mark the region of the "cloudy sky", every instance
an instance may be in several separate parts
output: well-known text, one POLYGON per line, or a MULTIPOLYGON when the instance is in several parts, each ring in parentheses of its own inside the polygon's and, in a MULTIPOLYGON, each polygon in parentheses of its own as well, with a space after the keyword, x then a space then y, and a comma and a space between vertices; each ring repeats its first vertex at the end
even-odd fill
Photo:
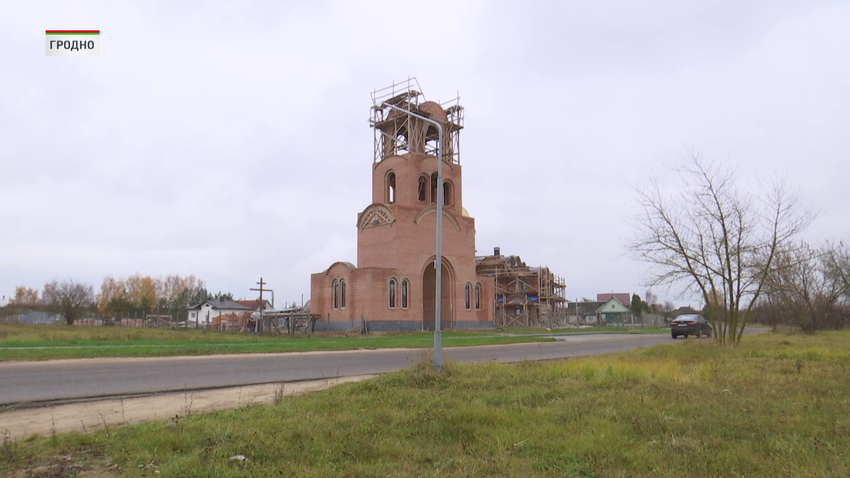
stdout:
POLYGON ((595 297, 596 292, 645 292, 646 266, 625 256, 622 246, 634 206, 629 186, 656 174, 664 179, 689 146, 738 169, 745 188, 776 177, 791 180, 820 215, 806 234, 811 239, 850 239, 850 161, 850 3, 843 1, 796 1, 404 2, 201 2, 81 1, 68 2, 4 2, 0 12, 0 295, 8 295, 20 284, 37 287, 52 279, 75 278, 99 286, 103 276, 196 274, 211 288, 246 298, 261 275, 276 292, 276 301, 309 299, 309 276, 338 260, 356 261, 356 214, 369 204, 373 136, 367 125, 371 90, 416 76, 427 98, 446 100, 460 93, 467 119, 461 140, 465 206, 476 219, 478 251, 517 254, 531 265, 546 265, 566 277, 568 298, 595 297), (101 29, 100 57, 46 57, 45 29, 101 29))

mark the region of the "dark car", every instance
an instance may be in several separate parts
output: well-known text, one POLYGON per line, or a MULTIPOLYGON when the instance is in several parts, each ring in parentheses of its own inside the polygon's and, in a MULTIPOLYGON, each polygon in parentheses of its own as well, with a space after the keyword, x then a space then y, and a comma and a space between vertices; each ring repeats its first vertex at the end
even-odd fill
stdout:
POLYGON ((703 316, 695 314, 685 314, 678 317, 671 322, 671 334, 673 339, 683 336, 686 338, 692 335, 698 337, 704 336, 711 337, 713 332, 713 328, 703 316))

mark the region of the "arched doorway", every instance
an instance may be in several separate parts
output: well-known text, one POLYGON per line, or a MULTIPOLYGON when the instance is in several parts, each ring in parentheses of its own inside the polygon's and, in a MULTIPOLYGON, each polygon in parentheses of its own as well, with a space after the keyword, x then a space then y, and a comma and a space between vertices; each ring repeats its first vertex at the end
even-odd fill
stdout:
MULTIPOLYGON (((434 330, 435 326, 436 270, 433 259, 430 261, 423 274, 423 326, 425 330, 434 330)), ((442 281, 441 288, 441 330, 449 329, 453 327, 452 303, 453 279, 453 275, 447 262, 443 261, 441 272, 442 281)))

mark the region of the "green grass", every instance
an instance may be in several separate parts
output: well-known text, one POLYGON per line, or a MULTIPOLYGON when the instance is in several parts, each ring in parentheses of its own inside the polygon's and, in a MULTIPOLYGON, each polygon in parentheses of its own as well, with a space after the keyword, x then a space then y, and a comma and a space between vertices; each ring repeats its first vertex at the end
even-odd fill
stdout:
POLYGON ((711 341, 689 340, 603 357, 508 365, 489 363, 464 365, 448 364, 439 375, 426 366, 283 401, 279 403, 181 418, 173 431, 160 422, 84 434, 71 434, 7 443, 0 448, 0 472, 16 472, 47 464, 74 462, 79 469, 121 473, 131 476, 195 476, 441 476, 710 477, 841 477, 850 476, 850 332, 810 336, 770 334, 747 337, 737 349, 718 345, 711 341), (234 455, 245 455, 250 461, 229 460, 234 455))
MULTIPOLYGON (((255 353, 266 353, 393 348, 425 348, 433 345, 433 335, 429 333, 408 333, 374 334, 366 337, 356 336, 329 336, 323 333, 317 333, 311 337, 295 336, 279 336, 208 332, 200 330, 170 330, 45 325, 0 325, 0 361, 10 361, 110 357, 144 357, 255 353)), ((446 331, 443 336, 443 344, 448 347, 504 344, 526 342, 552 341, 546 338, 495 336, 491 333, 446 331)))

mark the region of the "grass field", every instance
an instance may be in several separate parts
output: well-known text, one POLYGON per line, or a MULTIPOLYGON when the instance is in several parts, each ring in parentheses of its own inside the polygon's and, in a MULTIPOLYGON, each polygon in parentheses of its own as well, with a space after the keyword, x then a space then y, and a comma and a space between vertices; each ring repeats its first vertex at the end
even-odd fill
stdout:
MULTIPOLYGON (((433 345, 433 335, 429 333, 409 333, 375 334, 368 336, 329 336, 323 333, 317 333, 311 337, 295 336, 275 336, 209 332, 200 330, 167 330, 112 327, 97 327, 42 325, 0 325, 0 361, 109 357, 142 357, 311 351, 322 350, 344 350, 390 348, 425 348, 433 345)), ((448 347, 503 344, 525 342, 550 341, 554 339, 531 337, 514 337, 488 333, 446 331, 443 336, 444 345, 448 347)))
POLYGON ((425 366, 301 397, 283 399, 277 404, 185 417, 166 427, 164 422, 6 443, 0 447, 0 471, 15 473, 38 468, 71 473, 90 470, 96 477, 122 473, 131 476, 412 476, 737 477, 850 477, 850 332, 810 336, 773 334, 746 337, 739 348, 722 347, 710 341, 687 340, 610 356, 537 363, 447 365, 440 375, 425 366))

